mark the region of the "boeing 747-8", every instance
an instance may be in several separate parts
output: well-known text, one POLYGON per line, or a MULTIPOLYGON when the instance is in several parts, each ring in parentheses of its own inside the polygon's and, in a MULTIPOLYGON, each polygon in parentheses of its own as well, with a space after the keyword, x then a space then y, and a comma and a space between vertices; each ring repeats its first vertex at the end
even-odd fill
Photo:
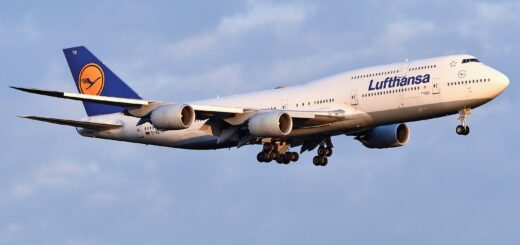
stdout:
POLYGON ((473 109, 491 101, 503 92, 509 85, 508 77, 470 55, 454 55, 352 70, 301 85, 191 102, 175 103, 143 99, 84 47, 74 47, 63 50, 79 93, 63 92, 30 88, 12 87, 30 93, 82 101, 88 116, 81 120, 73 120, 34 116, 22 116, 29 119, 76 127, 81 136, 187 149, 217 149, 255 145, 263 145, 257 156, 259 162, 275 161, 282 164, 298 161, 300 153, 318 149, 312 163, 317 166, 326 166, 333 150, 332 137, 342 135, 352 136, 368 148, 387 148, 403 146, 409 142, 410 132, 405 122, 431 119, 459 113, 460 124, 455 128, 458 135, 468 135, 470 130, 466 120, 473 109), (292 151, 295 147, 300 147, 299 153, 292 151))

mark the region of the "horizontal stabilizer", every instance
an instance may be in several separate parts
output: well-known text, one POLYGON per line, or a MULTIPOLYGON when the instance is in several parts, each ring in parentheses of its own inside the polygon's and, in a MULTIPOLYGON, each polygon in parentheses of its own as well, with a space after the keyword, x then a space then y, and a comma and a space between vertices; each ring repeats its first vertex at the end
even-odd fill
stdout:
POLYGON ((64 119, 53 118, 34 116, 21 116, 19 117, 34 120, 51 123, 56 124, 76 127, 95 130, 101 130, 99 131, 115 129, 122 127, 122 125, 116 124, 100 123, 85 121, 72 120, 64 119))

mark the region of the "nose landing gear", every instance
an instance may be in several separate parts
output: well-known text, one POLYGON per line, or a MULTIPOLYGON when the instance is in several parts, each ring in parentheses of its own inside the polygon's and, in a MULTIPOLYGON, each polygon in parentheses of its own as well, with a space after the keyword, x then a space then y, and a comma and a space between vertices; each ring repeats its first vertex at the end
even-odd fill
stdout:
POLYGON ((461 124, 456 127, 456 133, 459 135, 463 135, 465 136, 469 134, 470 133, 470 129, 468 125, 467 126, 466 118, 470 115, 472 111, 471 108, 465 108, 459 111, 459 117, 458 119, 460 120, 461 124))

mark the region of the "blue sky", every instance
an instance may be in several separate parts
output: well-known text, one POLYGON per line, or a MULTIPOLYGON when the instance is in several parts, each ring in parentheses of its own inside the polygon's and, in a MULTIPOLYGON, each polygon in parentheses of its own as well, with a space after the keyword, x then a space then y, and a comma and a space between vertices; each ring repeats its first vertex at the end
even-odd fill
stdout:
POLYGON ((59 1, 5 1, 0 10, 0 52, 2 59, 0 99, 3 128, 0 159, 0 244, 232 244, 520 244, 520 169, 517 144, 520 133, 520 118, 515 109, 520 97, 516 84, 520 35, 520 1, 408 1, 198 1, 186 2, 134 1, 97 1, 81 2, 59 1), (347 136, 334 137, 335 154, 326 168, 317 168, 311 164, 312 154, 304 154, 299 163, 286 166, 256 163, 255 157, 260 148, 252 146, 230 151, 189 151, 83 138, 73 129, 18 119, 16 115, 31 114, 71 118, 85 117, 81 103, 25 94, 6 88, 10 85, 76 91, 61 49, 84 44, 145 98, 172 101, 185 101, 301 83, 353 68, 456 53, 470 53, 508 75, 511 81, 509 89, 497 99, 475 110, 469 120, 472 130, 471 136, 462 137, 455 135, 456 116, 410 124, 412 139, 409 145, 398 149, 370 150, 347 136))

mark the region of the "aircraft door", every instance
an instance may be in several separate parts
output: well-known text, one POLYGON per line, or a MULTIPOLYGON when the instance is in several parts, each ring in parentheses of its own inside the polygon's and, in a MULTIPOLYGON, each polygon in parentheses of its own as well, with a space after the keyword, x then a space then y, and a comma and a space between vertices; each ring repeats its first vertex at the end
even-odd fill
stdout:
POLYGON ((439 94, 441 90, 440 87, 440 79, 436 78, 434 78, 432 82, 432 94, 439 94))
POLYGON ((358 95, 358 91, 357 89, 353 89, 352 91, 351 89, 351 105, 358 105, 359 101, 358 95))

